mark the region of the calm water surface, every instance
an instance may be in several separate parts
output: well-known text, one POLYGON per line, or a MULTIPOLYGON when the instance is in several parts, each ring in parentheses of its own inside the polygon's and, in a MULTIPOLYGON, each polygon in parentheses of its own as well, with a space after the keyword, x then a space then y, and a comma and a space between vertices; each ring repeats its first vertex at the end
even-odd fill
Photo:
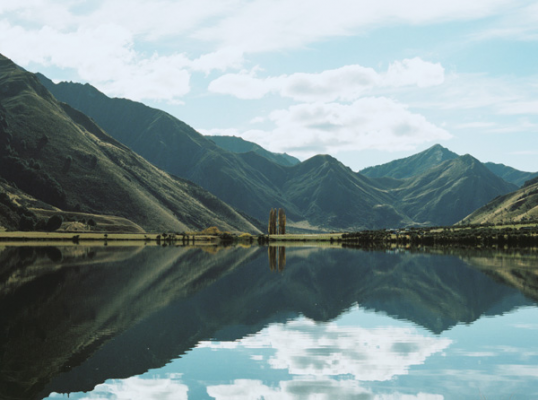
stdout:
POLYGON ((70 247, 0 247, 0 399, 217 399, 362 399, 367 400, 538 399, 538 259, 534 251, 371 251, 322 247, 252 248, 120 247, 70 247))

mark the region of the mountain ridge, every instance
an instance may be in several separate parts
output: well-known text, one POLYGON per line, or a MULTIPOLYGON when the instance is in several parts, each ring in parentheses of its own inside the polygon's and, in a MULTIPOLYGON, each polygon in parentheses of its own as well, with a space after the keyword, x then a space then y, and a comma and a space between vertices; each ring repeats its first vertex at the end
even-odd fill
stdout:
POLYGON ((212 141, 220 147, 226 150, 236 153, 246 153, 252 151, 266 158, 283 166, 292 166, 301 162, 298 159, 285 153, 276 153, 270 152, 257 144, 253 142, 247 141, 239 137, 222 135, 206 135, 205 137, 212 141))
POLYGON ((63 210, 113 215, 129 219, 146 229, 182 231, 203 228, 214 225, 220 226, 222 230, 259 232, 256 228, 235 210, 192 182, 167 174, 148 162, 102 130, 93 120, 67 104, 59 102, 39 81, 35 75, 25 71, 4 56, 0 56, 0 139, 0 176, 35 198, 63 210))
POLYGON ((434 170, 444 163, 457 160, 461 157, 438 144, 416 155, 356 173, 332 157, 325 155, 318 155, 292 166, 284 166, 254 152, 233 153, 221 148, 186 124, 163 112, 138 103, 131 109, 132 102, 122 99, 112 99, 86 85, 71 83, 55 83, 40 75, 40 78, 54 95, 87 114, 119 140, 127 138, 125 144, 163 169, 199 184, 237 209, 262 221, 266 221, 268 210, 275 207, 286 209, 289 228, 306 228, 314 230, 359 230, 424 225, 454 224, 495 197, 516 189, 485 168, 479 168, 482 179, 476 177, 476 166, 471 162, 460 164, 455 161, 447 171, 434 170), (136 112, 138 118, 146 114, 152 118, 137 121, 137 126, 131 129, 129 115, 136 112), (96 97, 101 104, 94 105, 96 97), (461 207, 457 206, 458 202, 466 204, 461 207), (110 115, 117 118, 111 122, 110 115))

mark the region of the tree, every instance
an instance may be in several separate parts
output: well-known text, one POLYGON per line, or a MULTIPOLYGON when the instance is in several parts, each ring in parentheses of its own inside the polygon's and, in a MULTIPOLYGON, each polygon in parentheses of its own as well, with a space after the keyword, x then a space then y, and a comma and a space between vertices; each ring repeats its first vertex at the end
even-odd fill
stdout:
POLYGON ((279 230, 279 234, 284 235, 286 234, 286 217, 285 212, 283 209, 279 209, 278 214, 278 220, 279 230))
POLYGON ((23 214, 20 218, 19 223, 19 230, 24 231, 33 231, 37 222, 35 218, 23 214))
POLYGON ((268 231, 269 235, 276 234, 277 232, 277 220, 276 209, 271 209, 270 211, 269 222, 268 231))

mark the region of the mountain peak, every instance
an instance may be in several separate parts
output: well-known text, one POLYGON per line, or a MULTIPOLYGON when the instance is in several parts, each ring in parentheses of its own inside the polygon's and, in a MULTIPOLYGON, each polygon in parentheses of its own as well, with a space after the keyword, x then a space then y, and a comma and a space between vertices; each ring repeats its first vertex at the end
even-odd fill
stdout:
POLYGON ((458 158, 457 154, 438 144, 436 144, 431 147, 421 152, 409 157, 393 161, 386 164, 376 166, 363 169, 360 173, 372 178, 386 177, 390 177, 398 179, 404 179, 417 176, 438 165, 446 161, 458 158))

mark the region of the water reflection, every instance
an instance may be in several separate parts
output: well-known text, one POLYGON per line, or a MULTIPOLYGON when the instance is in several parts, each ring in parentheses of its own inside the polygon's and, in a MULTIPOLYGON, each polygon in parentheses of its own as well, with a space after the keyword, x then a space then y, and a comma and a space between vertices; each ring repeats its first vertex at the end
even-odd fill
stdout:
POLYGON ((445 349, 451 344, 451 339, 423 336, 413 329, 396 327, 368 329, 355 326, 339 326, 333 323, 317 324, 311 320, 302 319, 281 324, 273 324, 255 335, 247 337, 232 343, 226 342, 204 341, 199 344, 200 348, 225 348, 272 349, 275 353, 266 360, 269 366, 275 369, 284 369, 294 375, 306 376, 319 378, 344 375, 358 381, 387 381, 398 375, 406 374, 411 365, 421 365, 428 357, 445 349))
POLYGON ((284 270, 286 263, 286 246, 268 246, 268 254, 270 270, 272 271, 276 271, 278 266, 278 271, 281 272, 284 270), (278 265, 277 263, 277 253, 278 254, 278 265))
MULTIPOLYGON (((367 385, 377 381, 387 384, 454 348, 452 338, 438 336, 460 323, 470 324, 485 315, 499 315, 534 303, 537 294, 535 254, 507 254, 457 253, 449 255, 403 252, 381 252, 309 247, 194 248, 180 247, 154 248, 74 247, 66 248, 2 248, 0 254, 0 398, 40 398, 52 392, 64 393, 97 390, 122 399, 130 393, 145 393, 144 398, 239 398, 246 388, 266 398, 307 398, 307 393, 334 394, 337 398, 398 398, 401 389, 388 390, 380 397, 367 385), (197 383, 186 384, 178 373, 160 375, 149 382, 135 377, 151 369, 161 369, 179 356, 190 358, 193 348, 197 354, 217 350, 248 352, 250 363, 262 362, 279 376, 273 383, 249 375, 217 379, 195 392, 197 383), (364 320, 378 315, 386 321, 408 321, 403 325, 364 326, 364 320), (361 315, 360 321, 343 326, 340 321, 345 314, 361 315)), ((511 362, 504 365, 527 375, 534 371, 528 364, 511 362)), ((405 392, 408 399, 428 398, 430 391, 405 392)), ((482 349, 474 355, 499 354, 500 349, 482 349)), ((527 324, 520 331, 537 328, 527 324)), ((461 357, 473 358, 469 351, 461 357)))

